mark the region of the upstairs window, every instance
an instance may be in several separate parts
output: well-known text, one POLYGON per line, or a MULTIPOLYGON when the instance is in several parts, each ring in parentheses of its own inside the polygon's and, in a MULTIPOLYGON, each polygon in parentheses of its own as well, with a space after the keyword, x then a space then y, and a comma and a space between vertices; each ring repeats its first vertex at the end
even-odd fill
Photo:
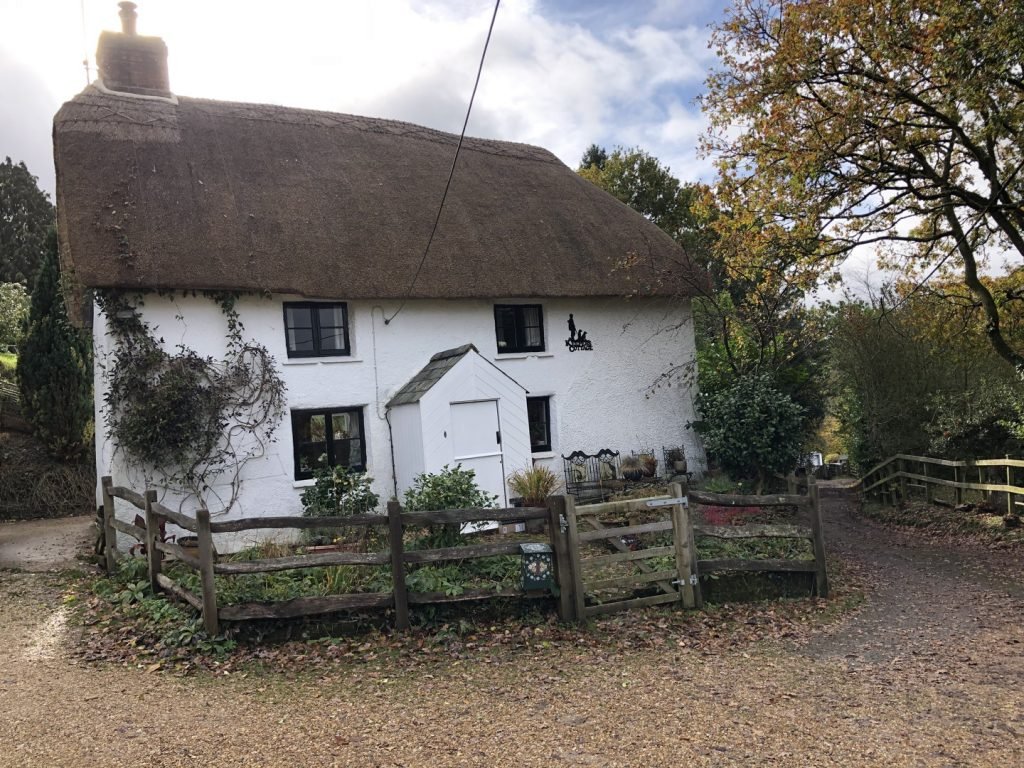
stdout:
POLYGON ((527 408, 530 440, 532 453, 548 452, 552 450, 550 410, 550 397, 527 397, 527 408))
POLYGON ((545 351, 543 326, 542 307, 538 304, 517 304, 515 305, 494 305, 497 347, 499 353, 534 352, 545 351))
POLYGON ((290 302, 284 304, 284 311, 287 351, 288 357, 348 356, 350 352, 347 311, 347 304, 342 302, 335 303, 319 302, 290 302))
POLYGON ((362 408, 334 408, 330 409, 301 410, 291 411, 296 480, 311 479, 315 470, 331 467, 342 466, 354 471, 366 471, 366 457, 362 408))

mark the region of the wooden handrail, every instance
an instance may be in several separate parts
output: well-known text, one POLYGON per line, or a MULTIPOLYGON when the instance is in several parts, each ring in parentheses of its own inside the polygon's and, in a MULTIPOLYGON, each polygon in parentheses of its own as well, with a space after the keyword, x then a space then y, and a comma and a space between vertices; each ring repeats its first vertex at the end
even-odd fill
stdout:
POLYGON ((946 487, 962 490, 975 490, 985 492, 999 492, 1016 495, 1024 495, 1024 487, 1012 485, 1008 483, 990 483, 953 480, 907 471, 902 467, 871 482, 871 478, 882 469, 895 462, 907 462, 958 469, 982 468, 987 467, 1024 468, 1024 460, 1007 458, 999 459, 985 459, 951 460, 904 454, 896 454, 862 475, 862 492, 867 493, 881 486, 900 480, 911 480, 930 485, 946 487))

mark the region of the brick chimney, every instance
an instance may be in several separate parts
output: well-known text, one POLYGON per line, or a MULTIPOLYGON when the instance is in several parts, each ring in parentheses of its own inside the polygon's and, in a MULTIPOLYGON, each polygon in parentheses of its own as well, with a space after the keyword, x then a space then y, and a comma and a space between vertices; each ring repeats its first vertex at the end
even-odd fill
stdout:
POLYGON ((171 97, 167 65, 167 47, 162 38, 138 35, 136 31, 136 4, 132 2, 119 2, 122 29, 120 33, 105 31, 100 35, 96 57, 101 81, 108 90, 152 96, 171 97))

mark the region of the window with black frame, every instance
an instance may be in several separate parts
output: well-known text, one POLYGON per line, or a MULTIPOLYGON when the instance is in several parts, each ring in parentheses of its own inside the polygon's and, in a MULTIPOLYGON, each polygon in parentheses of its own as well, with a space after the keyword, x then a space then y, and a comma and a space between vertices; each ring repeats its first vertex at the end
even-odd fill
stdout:
POLYGON ((499 305, 494 306, 497 348, 499 353, 534 352, 545 351, 542 307, 538 304, 499 305))
POLYGON ((315 471, 323 468, 342 466, 354 471, 366 471, 366 455, 364 435, 363 408, 342 408, 299 410, 291 411, 295 467, 295 478, 299 480, 312 478, 315 471))
POLYGON ((527 409, 531 449, 532 453, 548 452, 552 450, 550 408, 550 397, 528 397, 527 402, 527 409))
POLYGON ((349 334, 347 304, 343 302, 286 302, 284 306, 284 314, 287 350, 288 357, 346 356, 350 354, 349 334))

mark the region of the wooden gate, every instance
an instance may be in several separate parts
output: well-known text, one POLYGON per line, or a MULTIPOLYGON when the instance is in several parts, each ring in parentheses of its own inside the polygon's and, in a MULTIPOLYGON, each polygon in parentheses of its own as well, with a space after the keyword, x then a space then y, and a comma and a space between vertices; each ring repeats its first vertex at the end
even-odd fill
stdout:
POLYGON ((579 619, 601 614, 678 601, 686 608, 700 607, 699 589, 695 590, 696 578, 693 566, 696 556, 686 499, 679 484, 671 484, 669 499, 641 499, 590 505, 577 509, 572 499, 568 498, 566 513, 574 586, 575 616, 579 619), (599 516, 619 515, 626 519, 626 525, 606 525, 599 516), (645 522, 631 522, 629 518, 645 517, 645 522), (637 597, 636 592, 652 592, 637 597))

